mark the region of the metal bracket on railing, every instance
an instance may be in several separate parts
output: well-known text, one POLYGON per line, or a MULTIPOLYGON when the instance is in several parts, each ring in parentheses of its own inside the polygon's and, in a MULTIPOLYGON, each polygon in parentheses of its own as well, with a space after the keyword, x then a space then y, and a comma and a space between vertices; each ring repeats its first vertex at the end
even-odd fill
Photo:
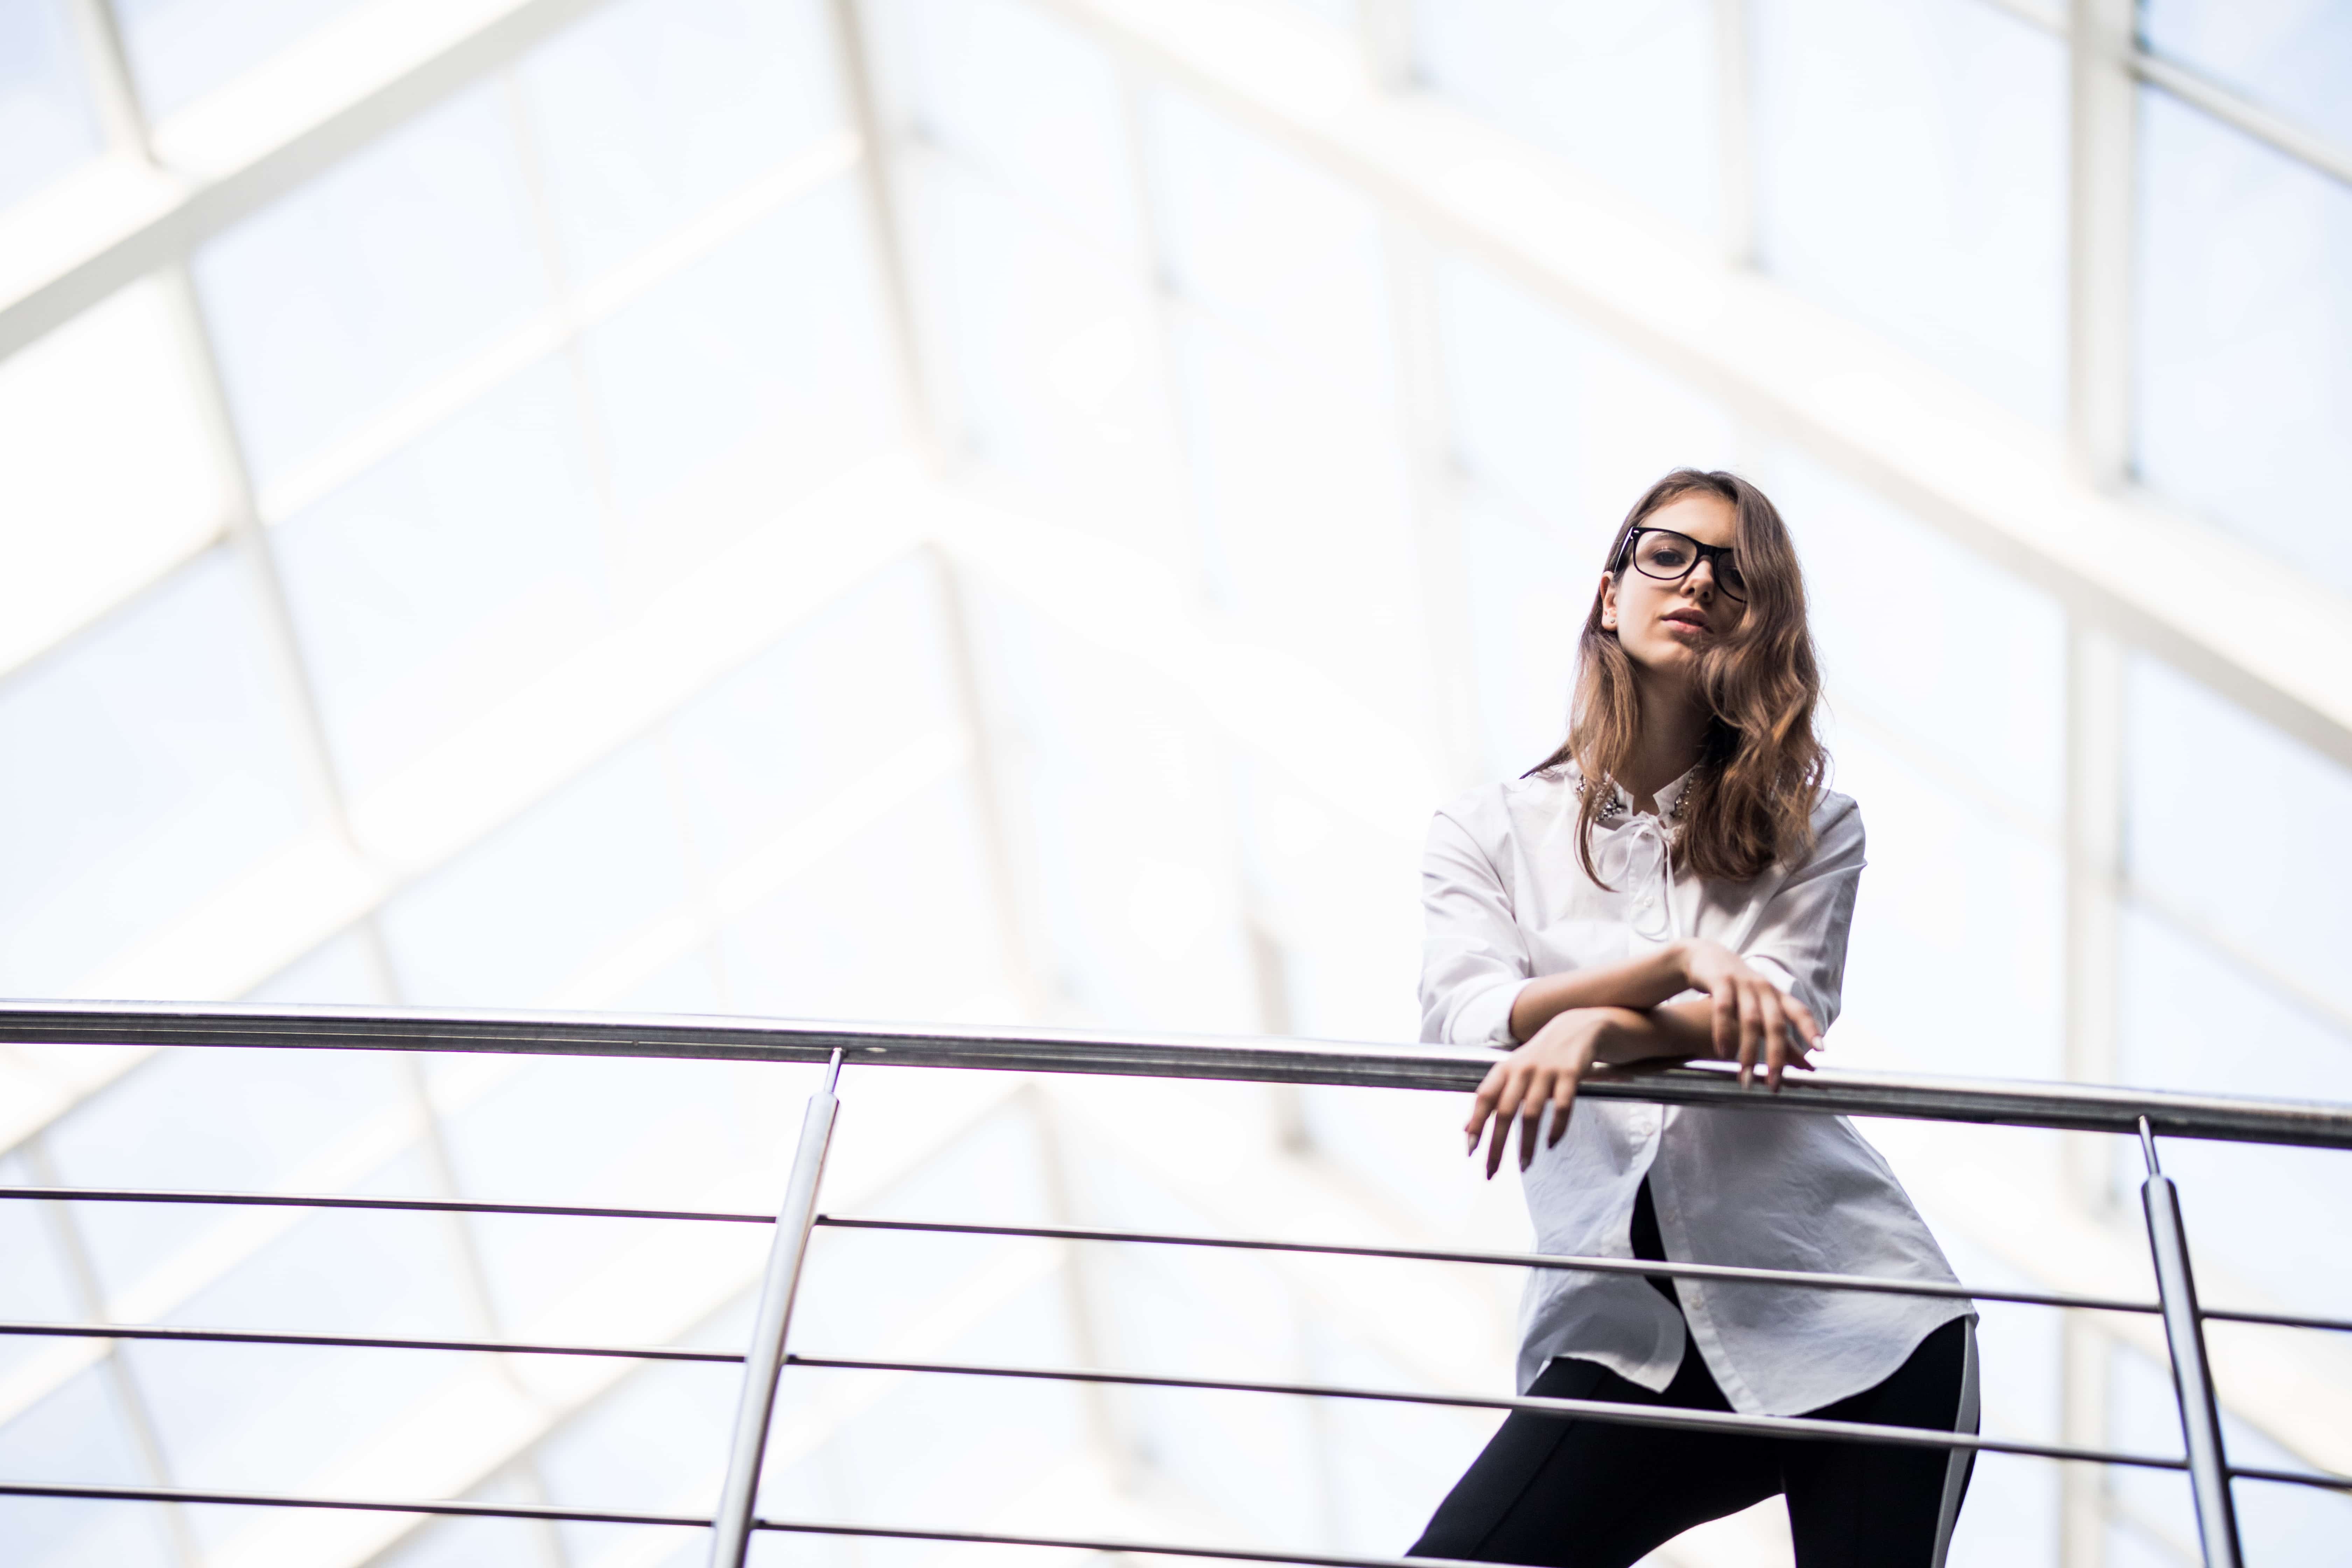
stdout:
POLYGON ((2138 1128, 2147 1173, 2142 1192, 2160 1304, 2171 1360, 2205 1568, 2242 1568, 2229 1468, 2224 1452, 2217 1393, 2209 1365, 2184 1226, 2174 1184, 2161 1171, 2149 1120, 2141 1118, 2138 1128))
POLYGON ((819 1187, 839 1102, 835 1095, 843 1055, 837 1047, 832 1054, 823 1087, 808 1101, 786 1193, 779 1213, 753 1329, 746 1352, 745 1367, 726 1474, 714 1522, 709 1563, 712 1568, 743 1568, 752 1533, 757 1491, 785 1349, 786 1336, 814 1216, 819 1187))

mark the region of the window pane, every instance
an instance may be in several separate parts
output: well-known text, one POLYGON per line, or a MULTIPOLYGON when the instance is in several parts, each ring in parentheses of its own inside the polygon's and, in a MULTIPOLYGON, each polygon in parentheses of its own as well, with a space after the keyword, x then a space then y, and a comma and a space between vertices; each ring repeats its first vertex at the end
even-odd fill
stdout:
POLYGON ((1765 267, 1831 306, 1855 315, 2029 418, 2054 426, 2063 414, 2065 353, 2067 67, 2063 42, 1984 0, 1759 0, 1753 14, 1759 239, 1765 267))
POLYGON ((1416 63, 1429 84, 1538 145, 1575 161, 1694 230, 1712 234, 1717 226, 1720 116, 1714 5, 1706 0, 1419 0, 1413 6, 1416 63))
POLYGON ((1166 388, 1160 379, 1159 316, 1140 280, 954 163, 932 159, 918 165, 920 210, 916 265, 949 366, 940 378, 961 436, 981 458, 1066 520, 1190 569, 1190 542, 1178 536, 1179 480, 1168 471, 1166 388))
POLYGON ((99 130, 83 82, 83 67, 72 33, 65 0, 0 0, 0 210, 28 195, 100 150, 99 130))
POLYGON ((682 903, 688 891, 683 843, 663 760, 654 742, 639 742, 599 765, 451 864, 407 889, 387 904, 382 917, 384 937, 405 998, 420 1005, 543 1005, 562 986, 610 958, 635 934, 682 903))
POLYGON ((1454 451, 1472 474, 1547 521, 1579 557, 1577 572, 1597 577, 1612 531, 1651 483, 1675 467, 1734 468, 1735 432, 1721 407, 1580 325, 1535 296, 1475 263, 1450 258, 1438 269, 1438 305, 1454 451))
POLYGON ((1212 324, 1194 321, 1178 335, 1178 371, 1187 431, 1192 436, 1210 584, 1218 605, 1265 641, 1288 647, 1374 709, 1406 727, 1418 726, 1425 712, 1428 659, 1405 474, 1390 429, 1322 380, 1212 324))
MULTIPOLYGON (((2160 916, 2134 908, 2123 921, 2119 1075, 2125 1082, 2198 1092, 2341 1102, 2352 1068, 2352 1031, 2277 994, 2251 973, 2160 916)), ((2352 1151, 2278 1148, 2175 1138, 2163 1143, 2163 1166, 2180 1184, 2183 1211, 2200 1267, 2200 1294, 2210 1304, 2246 1305, 2247 1286, 2292 1310, 2341 1314, 2352 1310, 2352 1254, 2339 1247, 2311 1246, 2310 1238, 2339 1230, 2346 1194, 2352 1190, 2352 1151)), ((2138 1152, 2125 1145, 2116 1151, 2127 1190, 2137 1186, 2143 1170, 2138 1152)))
POLYGON ((845 123, 834 80, 832 46, 817 0, 756 5, 752 0, 631 0, 605 8, 535 52, 520 68, 569 268, 575 281, 590 279, 845 123))
POLYGON ((1844 994, 1845 1019, 1831 1036, 1832 1066, 1880 1066, 1987 1077, 2043 1079, 2062 1077, 2059 1012, 2063 879, 2056 851, 1850 728, 1832 734, 1834 787, 1856 799, 1869 837, 1869 859, 1856 910, 1844 994), (1948 990, 1965 983, 1974 1001, 1969 1007, 1927 1007, 1919 1000, 1948 990))
POLYGON ((2142 91, 2136 456, 2148 483, 2337 588, 2352 593, 2352 520, 2326 455, 2352 449, 2352 190, 2151 89, 2142 91))
POLYGON ((1485 486, 1465 486, 1458 502, 1470 605, 1469 625, 1487 776, 1517 777, 1549 756, 1566 736, 1578 637, 1600 570, 1595 559, 1574 549, 1557 532, 1485 486))
POLYGON ((1103 1025, 1220 1031, 1245 1031, 1256 1024, 1255 985, 1232 904, 1230 843, 1223 817, 1223 764, 1197 728, 1191 705, 1148 668, 1074 638, 1014 601, 989 594, 975 595, 975 623, 992 700, 1003 713, 1023 863, 1033 868, 1043 929, 1036 961, 1053 991, 1103 1025))
POLYGON ((1852 724, 1890 732, 1892 739, 2056 829, 2062 810, 2065 710, 2064 621, 2056 601, 2000 571, 1855 482, 1791 447, 1775 448, 1767 482, 1800 547, 1831 712, 1852 724))
POLYGON ((474 89, 403 127, 278 203, 205 244, 193 267, 215 337, 223 372, 257 483, 264 488, 397 399, 417 394, 546 303, 546 276, 525 218, 527 204, 512 137, 495 86, 474 89))
MULTIPOLYGON (((163 1051, 61 1120, 47 1136, 59 1177, 68 1184, 213 1190, 309 1191, 351 1185, 366 1173, 335 1168, 404 1119, 404 1066, 392 1056, 369 1051, 198 1048, 163 1051)), ((84 1205, 78 1217, 102 1290, 114 1300, 139 1288, 178 1254, 199 1250, 208 1234, 254 1229, 251 1214, 230 1208, 109 1203, 84 1205)), ((363 1160, 366 1169, 381 1163, 382 1154, 363 1160)))
POLYGON ((579 427, 579 397, 568 361, 543 361, 411 447, 272 531, 271 544, 344 785, 364 793, 572 650, 607 620, 605 565, 590 467, 579 427))
POLYGON ((2352 9, 2336 0, 2140 0, 2141 25, 2147 45, 2226 83, 2264 106, 2344 145, 2352 145, 2352 97, 2345 89, 2352 78, 2352 9))
MULTIPOLYGON (((0 1429, 0 1472, 23 1480, 142 1487, 154 1482, 143 1465, 108 1373, 103 1367, 87 1370, 0 1429)), ((162 1510, 145 1504, 91 1504, 37 1498, 0 1498, 0 1539, 7 1542, 12 1561, 32 1568, 163 1568, 181 1560, 172 1550, 162 1510)))
POLYGON ((80 637, 0 684, 0 990, 18 995, 69 994, 98 964, 189 908, 296 834, 309 816, 279 688, 262 641, 262 615, 239 561, 215 549, 80 637))
POLYGON ((692 504, 626 534, 627 576, 693 557, 716 536, 774 517, 779 504, 877 449, 891 431, 891 389, 872 264, 852 181, 839 178, 766 217, 719 251, 667 281, 584 336, 583 348, 606 433, 614 497, 625 513, 688 492, 692 504))
POLYGON ((671 721, 670 734, 698 859, 708 876, 723 876, 856 789, 904 749, 954 733, 946 652, 939 641, 937 593, 919 563, 907 562, 851 594, 689 702, 671 721))
POLYGON ((1367 197, 1181 94, 1161 89, 1146 100, 1148 144, 1157 177, 1155 196, 1166 264, 1179 288, 1270 344, 1303 358, 1334 378, 1348 395, 1386 406, 1394 396, 1393 326, 1387 296, 1377 211, 1367 197))
POLYGON ((361 0, 112 0, 126 52, 148 115, 160 118, 234 79, 359 4, 361 0))
POLYGON ((889 36, 901 57, 889 62, 904 80, 908 111, 922 132, 1012 187, 1025 201, 1077 229, 1113 258, 1130 262, 1140 258, 1141 219, 1130 179, 1131 144, 1117 76, 1103 50, 1018 0, 911 0, 894 14, 889 36))
POLYGON ((226 515, 226 490, 195 403, 185 358, 162 290, 142 283, 119 293, 0 363, 0 669, 30 657, 118 602, 215 536, 226 515))
POLYGON ((2240 952, 2261 955, 2274 972, 2295 976, 2297 985, 2352 1018, 2352 975, 2342 957, 2352 945, 2352 903, 2343 892, 2352 875, 2352 774, 2152 658, 2135 658, 2126 688, 2126 866, 2133 883, 2161 906, 2189 917, 2240 952))

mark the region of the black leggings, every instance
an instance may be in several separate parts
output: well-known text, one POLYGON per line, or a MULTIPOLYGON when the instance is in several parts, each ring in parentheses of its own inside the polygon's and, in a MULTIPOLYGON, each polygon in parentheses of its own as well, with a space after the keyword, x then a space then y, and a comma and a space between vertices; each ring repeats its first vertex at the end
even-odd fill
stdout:
MULTIPOLYGON (((1785 1493, 1798 1568, 1939 1568, 1973 1458, 1966 1451, 1722 1435, 1513 1413, 1440 1506, 1409 1555, 1576 1568, 1623 1568, 1689 1528, 1785 1493)), ((1896 1372, 1872 1388, 1809 1414, 1819 1417, 1952 1430, 1960 1424, 1970 1351, 1968 1322, 1955 1320, 1928 1334, 1896 1372)), ((1686 1345, 1682 1365, 1665 1391, 1655 1394, 1596 1363, 1566 1357, 1552 1360, 1529 1390, 1530 1394, 1723 1411, 1730 1407, 1695 1346, 1686 1345)), ((1637 1244, 1636 1256, 1660 1256, 1637 1244)))

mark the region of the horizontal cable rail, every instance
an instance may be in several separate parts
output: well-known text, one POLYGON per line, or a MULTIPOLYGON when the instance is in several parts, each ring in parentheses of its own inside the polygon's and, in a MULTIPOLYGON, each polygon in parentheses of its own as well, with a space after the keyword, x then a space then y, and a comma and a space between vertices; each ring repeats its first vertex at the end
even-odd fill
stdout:
MULTIPOLYGON (((814 1357, 790 1354, 786 1364, 803 1368, 905 1373, 1188 1389, 1425 1405, 1580 1417, 1610 1424, 1677 1428, 1741 1436, 1831 1441, 1864 1441, 1893 1446, 1977 1451, 2167 1470, 2188 1469, 2187 1458, 2057 1444, 2045 1444, 1926 1428, 1806 1417, 1701 1411, 1685 1407, 1557 1397, 1454 1394, 1324 1384, 1196 1378, 1171 1375, 940 1362, 814 1357)), ((2326 1489, 2352 1491, 2352 1478, 2328 1472, 2233 1469, 2232 1474, 2326 1489)))
POLYGON ((16 1199, 68 1202, 266 1206, 671 1221, 774 1224, 774 1215, 754 1213, 490 1202, 352 1194, 286 1194, 257 1192, 0 1185, 0 1200, 16 1199))
MULTIPOLYGON (((831 1228, 1159 1245, 1663 1276, 1944 1298, 2151 1315, 2160 1312, 2159 1303, 2132 1299, 1704 1264, 1550 1254, 1389 1247, 1153 1232, 819 1215, 814 1224, 831 1228)), ((488 1202, 362 1195, 49 1186, 0 1185, 0 1200, 207 1205, 773 1225, 774 1215, 748 1212, 488 1202)), ((2352 1332, 2352 1319, 2200 1306, 2202 1318, 2265 1326, 2352 1332)), ((0 1335, 26 1331, 0 1324, 0 1335)), ((484 1344, 485 1349, 523 1349, 518 1346, 484 1344)))
POLYGON ((0 1321, 0 1336, 82 1338, 173 1342, 215 1342, 543 1355, 565 1355, 670 1362, 742 1363, 743 1352, 672 1346, 616 1347, 496 1340, 418 1338, 197 1327, 25 1321, 0 1321))
MULTIPOLYGON (((955 1234, 1152 1245, 1529 1268, 1748 1283, 1974 1300, 2154 1315, 2162 1310, 2158 1302, 2072 1293, 2000 1289, 1965 1284, 1674 1261, 1576 1255, 1394 1247, 1063 1226, 999 1226, 975 1223, 845 1217, 819 1215, 814 1223, 822 1227, 888 1232, 955 1234)), ((2200 1307, 2200 1317, 2272 1326, 2352 1331, 2352 1320, 2200 1307)))
MULTIPOLYGON (((1472 1089, 1497 1058, 1491 1050, 1142 1035, 1111 1037, 1024 1028, 940 1030, 900 1026, 680 1017, 236 1005, 65 1004, 0 1001, 0 1043, 383 1049, 824 1062, 838 1050, 848 1064, 1328 1084, 1447 1090, 1472 1089)), ((2134 1134, 2144 1120, 2158 1136, 2352 1149, 2352 1106, 2128 1088, 1820 1070, 1790 1077, 1780 1092, 1741 1089, 1728 1063, 1598 1074, 1580 1089, 1585 1098, 1890 1117, 2134 1134)))

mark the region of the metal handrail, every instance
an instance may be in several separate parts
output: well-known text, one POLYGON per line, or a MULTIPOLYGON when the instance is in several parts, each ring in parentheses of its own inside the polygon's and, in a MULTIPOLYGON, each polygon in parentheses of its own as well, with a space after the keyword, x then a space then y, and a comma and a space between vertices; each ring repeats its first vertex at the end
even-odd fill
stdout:
MULTIPOLYGON (((2137 1133, 2148 1159, 2144 1192, 2158 1286, 2157 1303, 2034 1292, 1984 1292, 1989 1297, 2083 1309, 2159 1313, 2165 1322, 2188 1453, 2180 1458, 1853 1423, 1582 1400, 1465 1395, 1068 1369, 798 1357, 785 1342, 810 1238, 817 1226, 1213 1246, 1676 1276, 1780 1286, 1958 1296, 1965 1287, 1638 1259, 1463 1253, 1250 1241, 1154 1233, 823 1218, 816 1204, 838 1105, 833 1089, 846 1063, 1458 1089, 1472 1088, 1496 1059, 1488 1051, 994 1030, 940 1031, 885 1026, 340 1008, 0 1003, 0 1042, 467 1051, 784 1061, 829 1059, 832 1068, 808 1107, 784 1204, 776 1217, 751 1343, 744 1352, 279 1334, 253 1331, 70 1324, 0 1324, 6 1332, 740 1362, 746 1367, 719 1509, 712 1519, 563 1510, 0 1482, 0 1494, 131 1498, 709 1525, 712 1568, 741 1568, 755 1529, 965 1541, 997 1540, 985 1534, 760 1520, 755 1495, 779 1378, 785 1365, 1188 1388, 1526 1411, 1630 1424, 2019 1454, 2189 1472, 2208 1568, 2235 1568, 2241 1558, 2229 1484, 2239 1478, 2352 1491, 2352 1477, 2236 1467, 2227 1463, 2201 1326, 2214 1317, 2342 1329, 2337 1321, 2200 1310, 2173 1186, 2156 1165, 2156 1135, 2352 1149, 2352 1107, 2072 1085, 2040 1085, 1837 1072, 1804 1075, 1775 1093, 1741 1086, 1723 1064, 1597 1074, 1582 1089, 1589 1098, 2137 1133)), ((333 1196, 316 1205, 760 1222, 765 1215, 333 1196)), ((0 1196, 98 1201, 302 1203, 300 1196, 12 1187, 0 1196)), ((1388 1564, 1398 1561, 1126 1543, 1107 1550, 1333 1564, 1388 1564)), ((1006 1536, 1005 1543, 1086 1546, 1074 1539, 1006 1536)))
MULTIPOLYGON (((1496 1058, 1485 1049, 1148 1035, 1105 1036, 1027 1028, 936 1028, 893 1025, 678 1016, 234 1005, 66 1003, 0 1001, 0 1043, 338 1048, 824 1062, 838 1050, 848 1064, 1205 1079, 1455 1090, 1473 1089, 1496 1058)), ((1823 1069, 1791 1076, 1779 1093, 1740 1088, 1728 1064, 1597 1073, 1580 1090, 1584 1098, 2013 1125, 2135 1135, 2144 1120, 2158 1136, 2352 1149, 2352 1105, 2151 1089, 1823 1069)))

